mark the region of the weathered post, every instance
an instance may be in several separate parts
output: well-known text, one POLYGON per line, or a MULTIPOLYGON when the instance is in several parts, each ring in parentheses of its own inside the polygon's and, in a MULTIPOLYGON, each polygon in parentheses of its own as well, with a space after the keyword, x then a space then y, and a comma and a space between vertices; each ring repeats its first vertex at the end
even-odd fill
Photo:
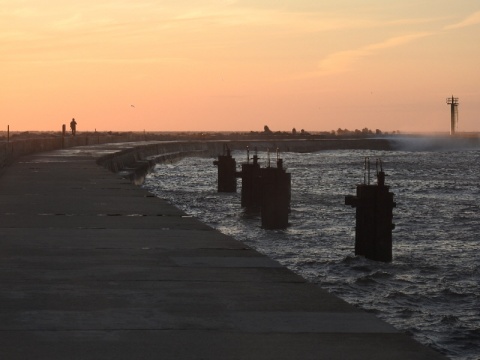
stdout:
POLYGON ((242 180, 241 199, 241 206, 251 210, 257 209, 261 207, 261 180, 260 182, 261 171, 260 167, 258 163, 258 158, 256 148, 255 150, 255 154, 253 157, 253 161, 251 164, 250 161, 249 150, 247 146, 247 163, 242 165, 242 170, 239 176, 242 180))
POLYGON ((218 192, 236 192, 236 161, 232 158, 230 150, 227 145, 224 145, 224 151, 223 155, 219 155, 217 160, 212 163, 218 167, 218 192))
POLYGON ((66 129, 66 125, 64 124, 62 124, 62 148, 65 148, 65 141, 66 129))
POLYGON ((394 193, 389 192, 389 186, 385 186, 385 174, 382 167, 381 161, 377 160, 377 185, 370 185, 370 162, 367 157, 365 160, 365 171, 364 184, 357 185, 357 191, 356 196, 351 195, 345 196, 345 205, 349 205, 356 208, 355 247, 355 254, 360 255, 372 260, 379 261, 388 262, 392 261, 392 231, 395 227, 392 221, 393 215, 392 211, 396 204, 393 200, 394 193), (378 171, 378 165, 380 165, 380 171, 378 171))
POLYGON ((277 168, 268 167, 261 170, 261 186, 262 196, 261 215, 262 227, 268 229, 285 229, 288 225, 288 216, 290 209, 291 187, 291 174, 286 172, 286 171, 283 167, 283 160, 278 158, 278 149, 277 152, 277 168))

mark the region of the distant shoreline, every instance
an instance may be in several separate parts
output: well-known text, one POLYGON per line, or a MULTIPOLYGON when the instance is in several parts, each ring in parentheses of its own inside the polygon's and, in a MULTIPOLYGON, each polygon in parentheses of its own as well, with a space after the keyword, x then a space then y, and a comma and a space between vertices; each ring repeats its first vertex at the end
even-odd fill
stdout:
MULTIPOLYGON (((190 141, 201 140, 210 141, 214 140, 237 141, 241 140, 246 141, 282 141, 293 140, 297 141, 334 140, 365 140, 367 141, 385 139, 391 140, 409 138, 446 139, 480 139, 480 132, 464 132, 451 136, 447 133, 384 133, 380 134, 364 133, 356 133, 352 132, 340 135, 330 132, 294 133, 282 132, 269 133, 261 132, 203 132, 199 131, 171 132, 137 132, 93 131, 79 131, 76 136, 97 137, 107 136, 112 137, 119 136, 119 137, 132 136, 150 141, 190 141)), ((6 131, 0 131, 0 141, 9 141, 33 139, 46 138, 58 138, 62 137, 61 131, 10 131, 8 135, 6 131)), ((67 131, 64 138, 70 138, 73 136, 67 131)))

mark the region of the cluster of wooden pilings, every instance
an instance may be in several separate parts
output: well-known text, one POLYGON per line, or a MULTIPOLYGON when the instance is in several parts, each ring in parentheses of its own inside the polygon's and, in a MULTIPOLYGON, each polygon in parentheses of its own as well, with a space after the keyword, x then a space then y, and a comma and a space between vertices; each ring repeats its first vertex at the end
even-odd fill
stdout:
POLYGON ((241 201, 241 206, 248 211, 261 211, 261 217, 262 227, 268 229, 285 229, 288 225, 288 215, 290 211, 291 187, 291 174, 286 172, 283 166, 283 160, 278 157, 278 150, 277 155, 276 167, 271 167, 269 158, 267 167, 261 168, 258 162, 258 157, 256 153, 251 160, 248 147, 247 150, 247 162, 241 165, 242 171, 236 171, 236 161, 232 156, 229 148, 225 145, 223 154, 218 156, 218 160, 214 161, 214 165, 218 166, 218 192, 236 192, 236 178, 242 178, 241 201))

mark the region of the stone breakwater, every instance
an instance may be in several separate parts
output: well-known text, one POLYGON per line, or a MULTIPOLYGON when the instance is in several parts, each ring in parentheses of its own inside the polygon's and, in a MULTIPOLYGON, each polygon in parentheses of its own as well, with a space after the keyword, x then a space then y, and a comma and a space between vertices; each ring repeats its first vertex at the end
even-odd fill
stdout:
MULTIPOLYGON (((124 172, 128 174, 143 173, 156 163, 175 161, 187 156, 210 156, 215 157, 223 152, 226 144, 231 150, 245 150, 248 146, 251 152, 257 151, 284 152, 292 152, 305 153, 328 150, 386 150, 429 151, 454 149, 459 148, 476 148, 480 146, 478 138, 446 137, 418 137, 398 136, 390 138, 372 138, 350 139, 341 138, 331 139, 288 139, 270 138, 235 140, 228 139, 222 140, 197 140, 193 139, 171 140, 145 140, 145 134, 126 133, 111 135, 85 135, 58 137, 23 139, 0 143, 0 168, 7 166, 20 157, 25 155, 80 146, 89 146, 103 144, 112 144, 104 153, 95 155, 98 164, 114 172, 124 172)), ((152 135, 146 137, 152 139, 152 135)))
POLYGON ((277 150, 281 151, 302 152, 310 152, 323 150, 344 149, 390 149, 390 145, 384 140, 371 139, 369 140, 317 141, 273 140, 267 141, 263 140, 259 141, 173 141, 132 143, 130 147, 126 147, 119 151, 104 155, 97 159, 97 163, 113 172, 119 173, 138 185, 144 182, 145 176, 156 163, 174 162, 188 156, 209 156, 214 157, 223 153, 226 145, 232 150, 244 150, 248 147, 252 150, 265 151, 269 149, 273 152, 277 150))
POLYGON ((125 171, 129 172, 146 169, 159 162, 174 161, 186 156, 216 156, 222 153, 226 144, 232 150, 243 150, 249 147, 252 152, 256 149, 263 152, 268 149, 272 152, 278 151, 309 152, 324 150, 357 149, 390 150, 391 146, 389 139, 336 139, 302 140, 263 139, 255 140, 220 140, 206 141, 192 140, 170 141, 144 141, 143 135, 129 133, 124 135, 85 135, 61 137, 35 138, 0 142, 0 168, 10 165, 14 161, 22 156, 49 151, 70 148, 80 146, 86 146, 104 144, 113 144, 111 151, 106 151, 106 154, 98 158, 97 163, 115 172, 125 171))
POLYGON ((142 140, 142 135, 126 134, 124 135, 99 135, 79 136, 57 137, 35 138, 0 142, 0 168, 7 166, 20 157, 31 154, 80 146, 125 142, 140 141, 142 140))
POLYGON ((132 144, 132 147, 128 147, 114 153, 108 154, 101 157, 97 160, 98 164, 103 166, 114 172, 118 172, 122 171, 133 172, 149 168, 156 163, 174 161, 186 156, 216 156, 224 151, 225 146, 232 150, 244 150, 248 147, 252 152, 256 149, 259 151, 268 151, 274 152, 278 150, 281 152, 311 152, 325 150, 358 149, 385 150, 390 150, 391 146, 389 141, 385 139, 362 139, 360 140, 348 139, 342 140, 253 140, 231 141, 227 140, 223 141, 180 141, 158 142, 147 142, 132 144))
POLYGON ((417 137, 400 136, 391 138, 339 139, 294 140, 286 139, 215 140, 209 141, 189 140, 175 141, 146 141, 129 144, 121 149, 98 158, 97 163, 114 172, 125 171, 130 174, 137 173, 143 173, 156 163, 175 161, 187 156, 208 156, 215 157, 223 153, 225 145, 231 150, 244 150, 248 147, 252 155, 255 150, 275 152, 289 152, 306 153, 330 150, 367 150, 388 151, 392 150, 411 151, 441 151, 461 149, 476 149, 480 147, 480 142, 478 138, 446 137, 417 137))

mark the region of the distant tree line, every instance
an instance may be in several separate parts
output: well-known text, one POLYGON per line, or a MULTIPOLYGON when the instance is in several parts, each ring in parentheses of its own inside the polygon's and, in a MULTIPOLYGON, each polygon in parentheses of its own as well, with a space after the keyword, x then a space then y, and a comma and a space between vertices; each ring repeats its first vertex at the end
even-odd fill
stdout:
MULTIPOLYGON (((291 132, 287 132, 277 131, 275 132, 270 129, 268 125, 264 125, 264 131, 259 134, 266 135, 273 135, 306 136, 312 135, 319 136, 327 136, 331 137, 340 136, 349 136, 360 137, 377 135, 385 135, 389 134, 388 132, 384 132, 379 129, 372 130, 366 127, 360 130, 359 129, 351 130, 339 128, 337 130, 317 132, 311 134, 303 129, 298 132, 294 127, 291 132)), ((389 132, 392 134, 400 134, 400 130, 389 132)), ((258 134, 258 132, 251 131, 250 134, 258 134)))

